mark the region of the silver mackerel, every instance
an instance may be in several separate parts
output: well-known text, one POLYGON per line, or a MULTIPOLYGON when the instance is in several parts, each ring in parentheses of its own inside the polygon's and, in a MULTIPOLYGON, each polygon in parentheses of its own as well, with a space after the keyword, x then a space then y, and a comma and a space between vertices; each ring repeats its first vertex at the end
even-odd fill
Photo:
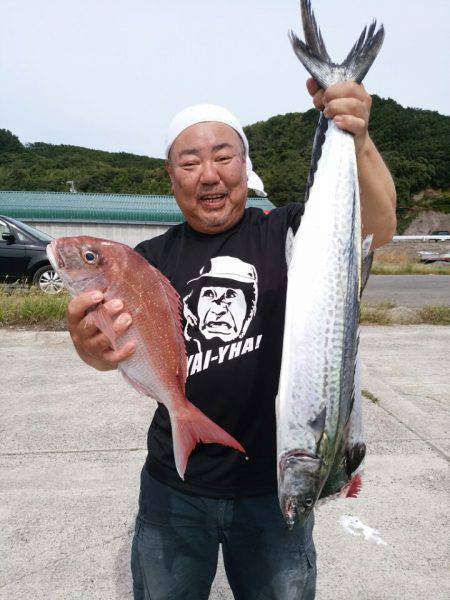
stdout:
MULTIPOLYGON (((291 231, 286 242, 286 258, 288 262, 288 282, 283 351, 277 406, 278 491, 281 509, 288 525, 293 526, 295 521, 304 522, 320 497, 338 494, 354 496, 360 485, 358 470, 365 454, 362 426, 361 402, 358 375, 355 380, 358 340, 359 304, 364 277, 360 206, 354 139, 321 114, 315 137, 305 202, 305 211, 295 238, 291 231)), ((343 63, 339 65, 331 63, 308 0, 301 0, 301 9, 305 43, 292 32, 290 37, 293 48, 299 60, 324 89, 335 83, 350 80, 360 83, 370 67, 382 44, 384 33, 382 25, 377 31, 375 22, 363 32, 343 63)), ((371 244, 367 240, 365 254, 371 244)))

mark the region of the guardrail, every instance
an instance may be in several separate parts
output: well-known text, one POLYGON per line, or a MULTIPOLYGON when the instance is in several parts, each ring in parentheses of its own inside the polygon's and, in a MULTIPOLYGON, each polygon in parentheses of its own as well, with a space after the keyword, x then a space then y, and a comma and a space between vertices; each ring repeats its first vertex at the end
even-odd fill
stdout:
POLYGON ((392 242, 408 242, 415 241, 419 242, 434 241, 450 241, 450 235, 436 236, 438 235, 404 235, 400 236, 394 236, 392 242))

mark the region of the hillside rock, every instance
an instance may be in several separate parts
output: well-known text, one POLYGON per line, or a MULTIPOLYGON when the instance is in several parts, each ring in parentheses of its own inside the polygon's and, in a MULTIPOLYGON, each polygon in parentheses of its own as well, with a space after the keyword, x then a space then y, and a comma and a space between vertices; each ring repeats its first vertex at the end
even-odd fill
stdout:
POLYGON ((418 217, 408 226, 404 232, 404 235, 425 235, 434 230, 450 230, 450 214, 433 211, 425 211, 427 212, 420 213, 418 217))

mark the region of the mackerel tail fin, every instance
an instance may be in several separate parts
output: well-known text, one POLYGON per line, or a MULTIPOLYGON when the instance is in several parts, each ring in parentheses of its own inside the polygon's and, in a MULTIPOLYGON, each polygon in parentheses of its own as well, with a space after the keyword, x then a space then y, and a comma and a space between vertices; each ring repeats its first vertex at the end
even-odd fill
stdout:
POLYGON ((335 83, 347 81, 353 81, 361 83, 375 59, 382 45, 384 38, 384 29, 382 24, 376 31, 376 20, 369 27, 365 27, 357 41, 352 48, 344 61, 340 64, 333 63, 328 54, 312 10, 310 0, 301 0, 301 11, 305 42, 299 39, 293 31, 288 34, 294 51, 299 60, 319 84, 324 89, 335 83))
POLYGON ((183 480, 187 462, 192 451, 198 443, 216 443, 233 448, 245 454, 244 448, 235 439, 216 424, 191 403, 187 401, 183 406, 183 411, 175 414, 171 415, 172 434, 174 451, 175 463, 178 473, 183 480))

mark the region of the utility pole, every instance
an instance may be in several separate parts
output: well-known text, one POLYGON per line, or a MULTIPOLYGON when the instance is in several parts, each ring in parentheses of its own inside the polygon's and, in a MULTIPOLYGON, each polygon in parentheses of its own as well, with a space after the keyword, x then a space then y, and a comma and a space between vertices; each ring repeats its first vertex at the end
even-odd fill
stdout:
POLYGON ((67 183, 65 184, 69 184, 69 192, 72 193, 77 193, 77 191, 75 187, 75 183, 74 180, 69 180, 65 182, 67 183))

